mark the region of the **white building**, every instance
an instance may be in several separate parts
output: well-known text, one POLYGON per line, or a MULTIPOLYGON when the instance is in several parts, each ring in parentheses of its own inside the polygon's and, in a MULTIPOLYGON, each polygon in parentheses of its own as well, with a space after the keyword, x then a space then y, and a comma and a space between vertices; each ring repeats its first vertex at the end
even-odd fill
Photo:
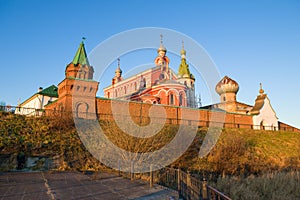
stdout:
POLYGON ((18 106, 15 110, 15 114, 18 114, 32 116, 39 116, 43 114, 43 110, 45 105, 56 100, 57 100, 58 96, 57 87, 56 88, 55 84, 44 89, 40 87, 38 90, 38 92, 33 95, 29 98, 20 104, 18 106))
POLYGON ((253 125, 254 129, 276 130, 278 130, 278 119, 275 112, 270 103, 270 101, 266 94, 264 94, 264 90, 261 88, 259 92, 260 93, 257 97, 255 101, 255 104, 250 112, 253 116, 253 125))

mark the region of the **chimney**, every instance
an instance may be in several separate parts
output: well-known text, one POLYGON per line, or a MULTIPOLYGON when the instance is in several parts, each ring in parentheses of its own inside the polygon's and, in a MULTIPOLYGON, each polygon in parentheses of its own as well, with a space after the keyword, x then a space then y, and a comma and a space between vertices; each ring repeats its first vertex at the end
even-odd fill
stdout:
POLYGON ((40 87, 38 88, 38 92, 40 92, 44 89, 41 87, 40 87))

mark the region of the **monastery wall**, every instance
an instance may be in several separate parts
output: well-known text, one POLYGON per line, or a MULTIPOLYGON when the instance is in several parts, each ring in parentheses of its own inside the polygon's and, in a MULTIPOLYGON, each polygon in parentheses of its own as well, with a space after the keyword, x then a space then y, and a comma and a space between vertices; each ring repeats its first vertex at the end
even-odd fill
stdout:
POLYGON ((96 103, 97 115, 100 120, 120 120, 124 119, 128 120, 129 116, 136 124, 146 125, 150 123, 184 124, 190 125, 194 125, 203 127, 212 126, 220 126, 228 128, 252 128, 253 121, 252 120, 252 116, 248 115, 226 113, 218 111, 213 111, 197 109, 178 107, 162 105, 157 105, 137 102, 133 102, 116 100, 100 98, 97 98, 96 103))
POLYGON ((300 133, 300 129, 296 128, 292 126, 282 122, 278 122, 279 124, 279 130, 290 131, 296 132, 300 133))

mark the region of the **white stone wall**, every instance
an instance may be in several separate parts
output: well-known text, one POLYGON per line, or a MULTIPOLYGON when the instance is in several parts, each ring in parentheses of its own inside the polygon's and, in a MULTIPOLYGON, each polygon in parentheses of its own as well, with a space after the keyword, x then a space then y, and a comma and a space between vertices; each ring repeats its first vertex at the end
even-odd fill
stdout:
POLYGON ((272 107, 270 103, 270 101, 267 96, 264 101, 264 104, 260 111, 260 114, 253 116, 253 123, 254 127, 252 128, 257 129, 274 130, 278 130, 278 119, 275 112, 272 107))

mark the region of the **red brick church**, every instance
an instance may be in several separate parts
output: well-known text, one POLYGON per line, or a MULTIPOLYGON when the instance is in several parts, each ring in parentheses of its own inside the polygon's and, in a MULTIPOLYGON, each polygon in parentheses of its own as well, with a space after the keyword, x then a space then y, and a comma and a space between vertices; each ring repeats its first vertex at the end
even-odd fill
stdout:
POLYGON ((154 61, 155 66, 147 70, 126 79, 123 79, 122 75, 122 71, 120 67, 120 60, 118 60, 118 66, 115 72, 115 77, 112 78, 112 84, 104 89, 104 96, 107 98, 135 101, 154 104, 160 104, 196 108, 195 89, 195 78, 189 69, 189 66, 186 61, 186 52, 182 45, 181 56, 181 62, 178 69, 178 73, 173 71, 169 66, 170 59, 166 56, 167 50, 163 45, 162 40, 160 46, 157 50, 158 54, 154 61))

